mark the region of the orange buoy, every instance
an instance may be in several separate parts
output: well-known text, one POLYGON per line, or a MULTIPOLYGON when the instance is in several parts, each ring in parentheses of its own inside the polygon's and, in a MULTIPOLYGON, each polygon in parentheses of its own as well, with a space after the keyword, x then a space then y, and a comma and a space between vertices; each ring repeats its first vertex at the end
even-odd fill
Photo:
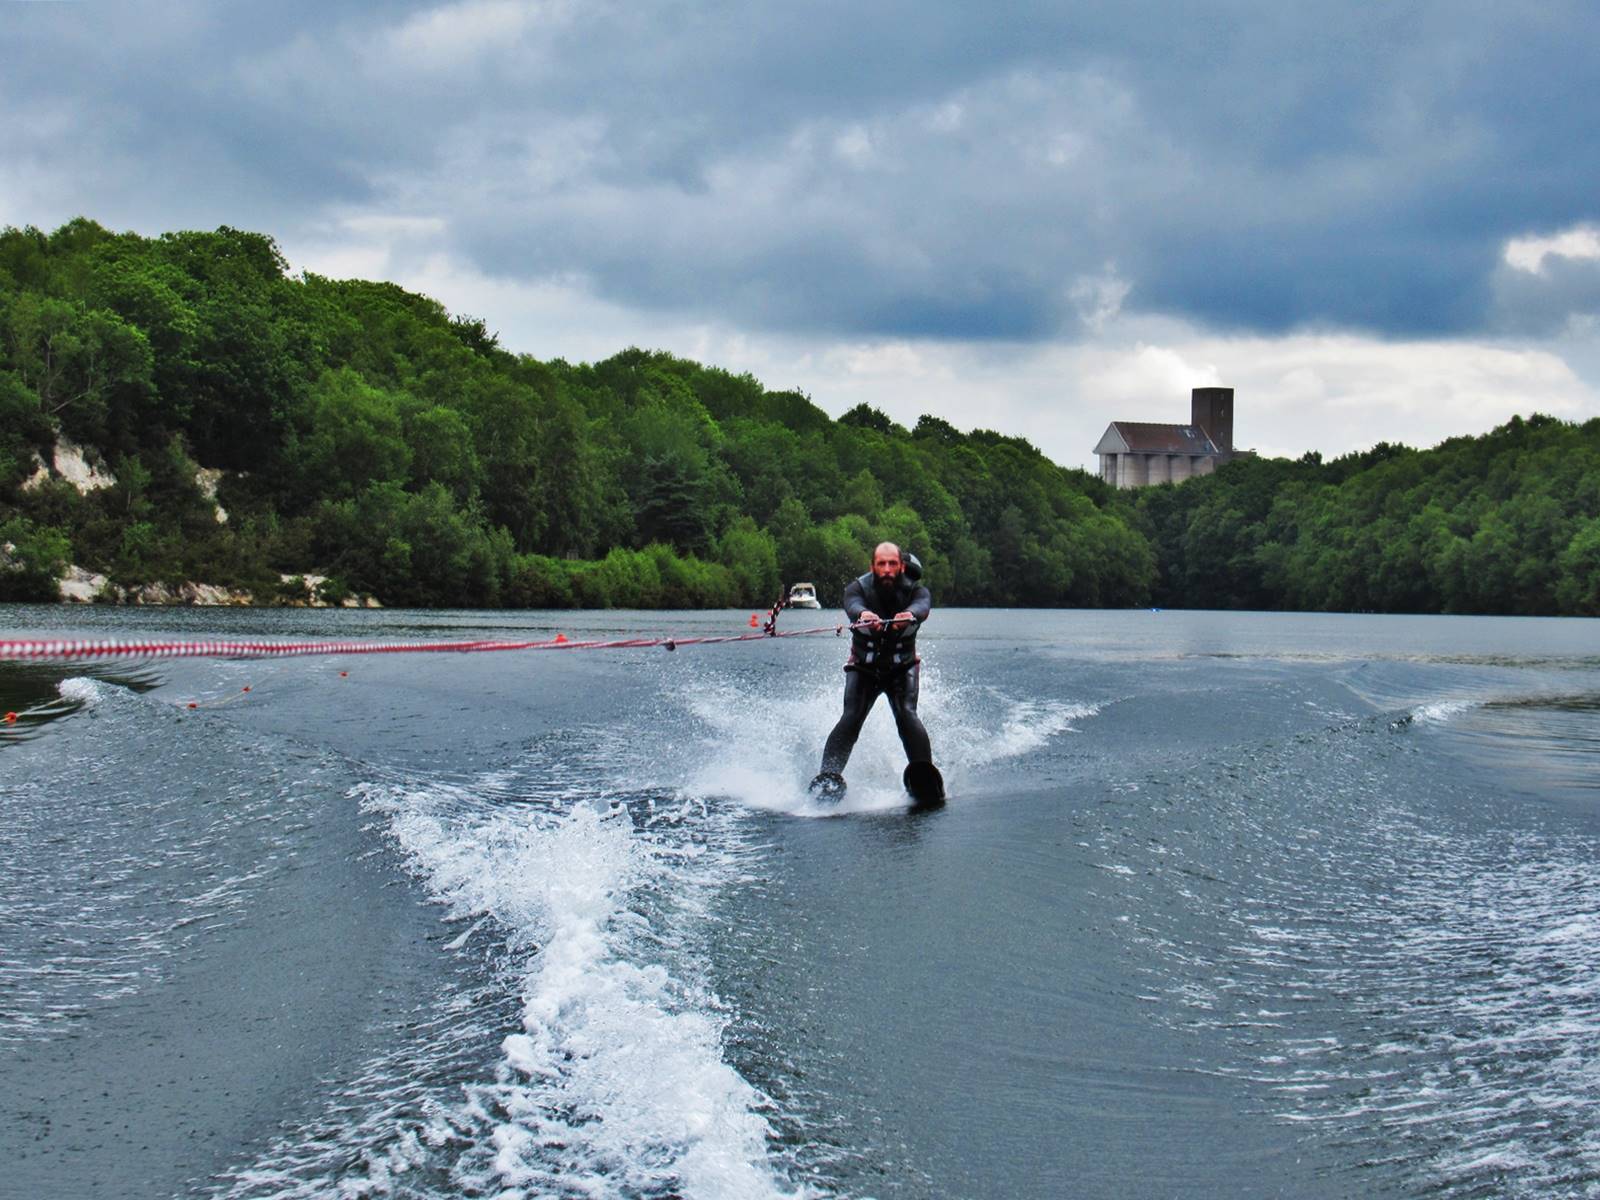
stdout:
POLYGON ((344 678, 348 677, 348 671, 340 671, 340 677, 344 678))
POLYGON ((187 704, 187 708, 193 710, 198 708, 197 702, 190 702, 187 704))
POLYGON ((242 689, 243 693, 248 693, 251 691, 251 687, 249 685, 245 685, 242 689))
POLYGON ((9 711, 4 714, 3 720, 7 724, 15 724, 18 718, 18 714, 13 711, 9 711))
POLYGON ((752 628, 759 628, 759 623, 758 614, 752 613, 750 617, 749 626, 752 628))
POLYGON ((557 633, 554 639, 554 642, 560 644, 569 641, 564 633, 557 633))

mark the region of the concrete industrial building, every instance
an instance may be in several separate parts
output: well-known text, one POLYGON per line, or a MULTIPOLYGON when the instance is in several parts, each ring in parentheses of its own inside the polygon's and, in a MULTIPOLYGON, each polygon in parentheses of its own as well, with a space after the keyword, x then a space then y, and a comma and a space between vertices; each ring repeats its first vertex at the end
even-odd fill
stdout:
POLYGON ((1105 481, 1122 489, 1169 482, 1177 483, 1198 475, 1208 474, 1238 453, 1233 448, 1233 388, 1203 387, 1192 389, 1190 425, 1113 421, 1093 450, 1100 458, 1100 474, 1105 481))

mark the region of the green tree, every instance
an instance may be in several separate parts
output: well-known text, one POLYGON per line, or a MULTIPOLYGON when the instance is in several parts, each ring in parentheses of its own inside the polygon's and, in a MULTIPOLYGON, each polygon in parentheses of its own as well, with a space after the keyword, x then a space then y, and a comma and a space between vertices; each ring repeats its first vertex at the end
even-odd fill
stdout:
POLYGON ((1600 516, 1585 522, 1573 535, 1560 558, 1557 596, 1561 611, 1569 615, 1600 616, 1600 516))
POLYGON ((145 335, 109 312, 88 309, 81 303, 23 292, 6 303, 0 327, 9 364, 23 386, 34 394, 45 417, 56 422, 79 440, 101 442, 106 437, 112 401, 120 395, 140 396, 151 389, 152 353, 145 335))
POLYGON ((442 404, 409 413, 404 419, 404 441, 410 452, 410 474, 413 487, 436 483, 446 488, 457 503, 466 503, 476 495, 481 469, 477 459, 472 432, 461 413, 442 404))
POLYGON ((46 602, 58 599, 57 586, 71 560, 72 546, 66 534, 60 529, 38 525, 21 516, 0 521, 0 601, 46 602))
POLYGON ((324 373, 312 389, 300 419, 298 439, 289 453, 301 496, 353 497, 377 482, 405 480, 410 474, 412 453, 407 441, 398 398, 365 382, 357 372, 343 368, 324 373))
POLYGON ((730 603, 743 604, 768 604, 778 596, 782 583, 776 539, 771 533, 758 527, 752 518, 745 516, 737 519, 718 541, 717 560, 727 568, 734 590, 730 603))

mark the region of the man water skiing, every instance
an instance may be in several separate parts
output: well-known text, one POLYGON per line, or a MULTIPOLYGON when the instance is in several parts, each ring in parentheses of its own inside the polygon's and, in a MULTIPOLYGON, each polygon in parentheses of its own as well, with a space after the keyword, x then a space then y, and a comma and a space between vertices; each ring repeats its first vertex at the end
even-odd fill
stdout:
POLYGON ((880 694, 886 696, 909 761, 904 777, 907 790, 921 803, 943 802, 943 781, 933 764, 929 736, 917 714, 920 668, 914 639, 932 611, 929 590, 917 582, 921 565, 911 558, 912 574, 907 573, 908 561, 894 543, 886 542, 875 547, 871 571, 852 581, 845 590, 843 606, 853 628, 851 654, 845 666, 846 678, 842 716, 826 740, 820 772, 810 786, 820 798, 837 799, 844 793, 843 772, 868 714, 880 694))

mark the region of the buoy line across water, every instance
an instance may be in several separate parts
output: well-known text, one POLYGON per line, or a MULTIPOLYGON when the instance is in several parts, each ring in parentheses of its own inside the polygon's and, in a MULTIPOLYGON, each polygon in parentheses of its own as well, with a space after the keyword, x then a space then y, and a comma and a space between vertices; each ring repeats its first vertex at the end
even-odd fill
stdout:
POLYGON ((316 641, 292 642, 223 640, 131 641, 116 639, 26 639, 0 640, 0 660, 27 660, 117 658, 131 657, 152 658, 200 657, 242 658, 395 653, 474 653, 506 651, 664 648, 671 651, 682 646, 750 642, 776 638, 833 634, 837 636, 864 626, 845 624, 786 631, 775 629, 776 609, 756 632, 733 635, 702 635, 683 637, 643 637, 602 640, 573 640, 560 633, 551 639, 518 641, 494 640, 427 642, 381 641, 316 641))

